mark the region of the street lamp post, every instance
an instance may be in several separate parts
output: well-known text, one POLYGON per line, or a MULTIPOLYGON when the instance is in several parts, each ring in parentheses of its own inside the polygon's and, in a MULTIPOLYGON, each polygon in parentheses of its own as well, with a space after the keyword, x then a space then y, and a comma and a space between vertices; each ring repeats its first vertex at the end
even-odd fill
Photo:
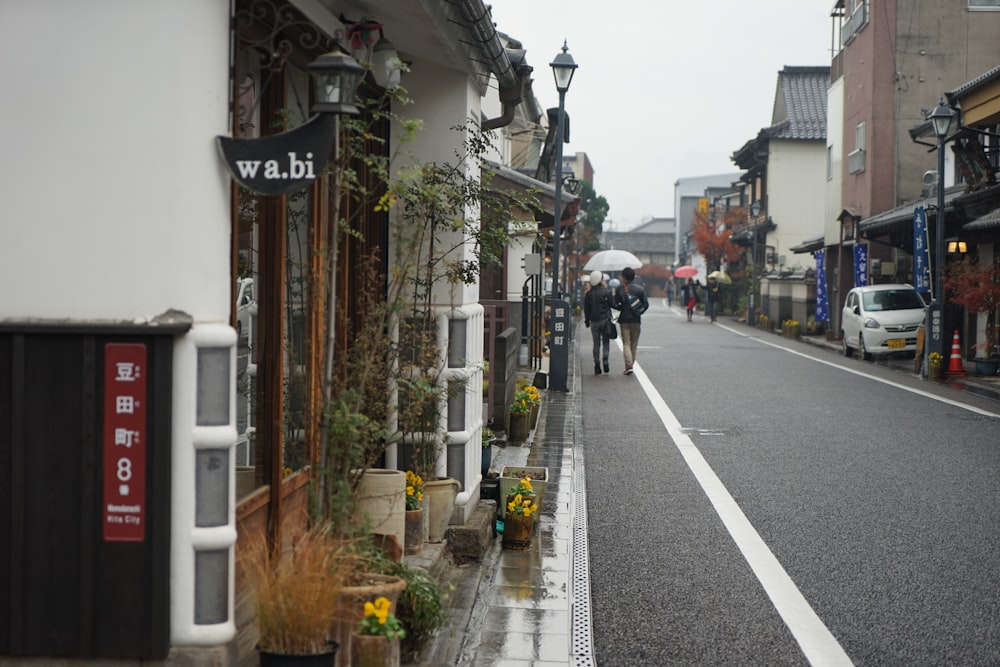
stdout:
POLYGON ((945 182, 944 178, 945 158, 944 147, 955 113, 942 97, 938 106, 932 110, 928 116, 938 140, 937 155, 938 184, 937 191, 937 209, 935 229, 934 292, 934 302, 928 309, 928 352, 936 352, 944 357, 945 345, 943 326, 943 307, 944 293, 942 284, 943 266, 945 258, 944 234, 945 220, 945 182))
POLYGON ((938 140, 937 159, 938 182, 937 193, 937 210, 935 256, 935 267, 934 300, 939 303, 943 302, 942 277, 942 266, 944 258, 944 223, 945 219, 944 202, 944 195, 945 141, 950 131, 955 112, 942 98, 937 106, 928 116, 938 140))
POLYGON ((569 304, 561 299, 559 284, 559 273, 562 207, 563 170, 562 166, 565 135, 564 110, 565 96, 577 67, 564 40, 561 54, 557 54, 551 65, 559 98, 556 138, 555 206, 553 231, 554 235, 552 262, 552 286, 550 304, 549 324, 551 328, 548 389, 558 391, 568 391, 568 345, 572 335, 571 317, 569 304))
POLYGON ((754 281, 758 225, 756 219, 760 212, 761 205, 759 201, 754 201, 750 207, 748 212, 753 221, 750 256, 749 287, 747 317, 747 323, 752 326, 755 325, 755 294, 754 281))
POLYGON ((564 132, 564 117, 565 95, 568 90, 577 66, 573 58, 568 52, 568 45, 564 39, 564 45, 561 53, 557 54, 550 65, 553 71, 556 87, 559 94, 559 101, 556 136, 555 210, 554 215, 554 240, 552 260, 552 299, 559 298, 559 271, 562 204, 561 200, 562 190, 562 171, 564 132))

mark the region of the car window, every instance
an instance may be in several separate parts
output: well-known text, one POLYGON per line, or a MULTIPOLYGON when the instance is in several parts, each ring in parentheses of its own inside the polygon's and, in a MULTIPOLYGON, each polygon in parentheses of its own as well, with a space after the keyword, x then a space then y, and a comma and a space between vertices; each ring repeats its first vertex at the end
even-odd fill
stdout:
POLYGON ((895 290, 884 293, 886 297, 885 302, 885 309, 890 310, 897 310, 920 309, 924 308, 923 301, 915 291, 907 290, 895 290))

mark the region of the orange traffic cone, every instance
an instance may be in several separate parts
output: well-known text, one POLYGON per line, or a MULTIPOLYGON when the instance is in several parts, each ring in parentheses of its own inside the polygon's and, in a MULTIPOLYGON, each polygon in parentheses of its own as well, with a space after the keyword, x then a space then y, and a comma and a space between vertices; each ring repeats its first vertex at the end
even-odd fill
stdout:
POLYGON ((963 368, 961 356, 959 332, 955 329, 953 337, 952 349, 949 366, 946 372, 947 376, 963 376, 968 374, 963 368))

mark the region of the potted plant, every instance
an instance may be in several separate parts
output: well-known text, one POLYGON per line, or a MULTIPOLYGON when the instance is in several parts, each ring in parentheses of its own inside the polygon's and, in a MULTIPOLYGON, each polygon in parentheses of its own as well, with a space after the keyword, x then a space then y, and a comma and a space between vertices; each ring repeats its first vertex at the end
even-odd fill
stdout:
POLYGON ((982 375, 995 375, 1000 364, 1000 355, 997 348, 997 333, 998 329, 997 312, 1000 307, 1000 267, 994 264, 983 268, 974 256, 948 265, 942 283, 952 301, 975 313, 983 335, 982 339, 969 347, 974 350, 978 373, 982 375))
POLYGON ((400 641, 406 634, 404 628, 390 609, 391 603, 386 597, 379 597, 374 601, 364 602, 364 614, 352 639, 351 646, 351 664, 355 667, 394 667, 399 665, 401 657, 400 641))
POLYGON ((405 533, 404 552, 411 555, 421 553, 423 549, 424 517, 424 510, 422 504, 424 499, 423 484, 423 479, 411 470, 407 470, 406 475, 405 522, 405 533))
POLYGON ((944 356, 937 352, 931 352, 928 356, 928 378, 936 380, 942 379, 943 367, 944 356))
POLYGON ((540 505, 529 478, 523 478, 505 499, 505 513, 502 545, 504 549, 523 550, 529 548, 535 519, 540 505))
POLYGON ((252 543, 241 559, 241 569, 250 589, 256 615, 260 664, 266 667, 286 664, 290 657, 315 656, 318 664, 334 665, 338 644, 329 640, 330 632, 338 617, 341 592, 357 568, 358 559, 347 543, 337 538, 328 524, 318 524, 298 536, 287 553, 279 553, 271 549, 263 535, 252 543))
POLYGON ((513 441, 522 441, 527 440, 530 430, 529 424, 531 407, 531 401, 529 396, 523 389, 515 392, 514 399, 508 407, 509 421, 508 436, 508 440, 513 441))
POLYGON ((523 390, 526 396, 530 406, 529 417, 529 430, 533 429, 537 426, 537 421, 540 411, 541 397, 537 387, 529 384, 524 387, 523 390))
POLYGON ((482 448, 481 473, 484 479, 487 475, 492 462, 492 447, 497 438, 491 428, 484 426, 481 434, 482 448))
POLYGON ((515 494, 518 489, 525 490, 526 488, 537 497, 537 503, 541 506, 547 486, 548 476, 548 468, 535 466, 503 466, 500 477, 500 497, 502 501, 500 505, 500 517, 505 519, 506 511, 506 499, 515 494))

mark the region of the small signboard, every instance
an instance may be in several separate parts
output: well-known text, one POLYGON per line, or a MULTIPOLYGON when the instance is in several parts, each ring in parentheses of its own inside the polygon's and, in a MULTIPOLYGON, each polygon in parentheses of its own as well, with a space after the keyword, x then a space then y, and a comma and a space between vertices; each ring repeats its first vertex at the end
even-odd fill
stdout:
POLYGON ((571 331, 571 308, 566 300, 551 300, 550 320, 551 332, 549 341, 550 359, 550 367, 548 388, 557 391, 567 391, 568 369, 568 354, 571 331))
POLYGON ((287 194, 307 187, 321 175, 328 161, 335 142, 337 126, 336 114, 320 113, 302 125, 291 130, 270 136, 243 139, 220 136, 216 138, 219 151, 232 178, 253 192, 265 195, 287 194))
POLYGON ((147 349, 145 344, 110 343, 105 345, 104 368, 104 398, 103 463, 104 478, 103 537, 106 542, 141 542, 145 540, 147 415, 146 393, 147 349))
POLYGON ((927 333, 927 345, 928 355, 932 352, 936 352, 945 358, 945 341, 943 328, 944 324, 943 319, 943 309, 941 303, 932 303, 927 310, 927 320, 928 324, 927 333))

